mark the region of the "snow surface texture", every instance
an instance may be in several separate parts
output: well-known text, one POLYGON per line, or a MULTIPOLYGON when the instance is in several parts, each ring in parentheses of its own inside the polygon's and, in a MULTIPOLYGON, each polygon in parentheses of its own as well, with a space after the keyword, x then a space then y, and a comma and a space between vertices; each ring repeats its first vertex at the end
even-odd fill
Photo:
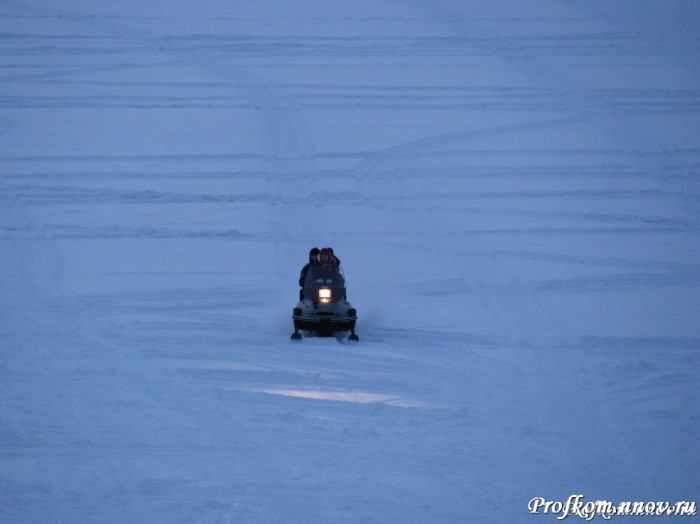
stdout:
MULTIPOLYGON (((582 0, 267 1, 0 0, 0 241, 0 522, 463 523, 556 522, 554 515, 529 515, 527 505, 534 496, 563 501, 571 494, 614 501, 698 500, 700 481, 700 239, 699 3, 694 1, 582 0), (346 270, 349 298, 358 309, 359 345, 319 337, 290 342, 299 271, 311 246, 334 246, 346 270)), ((619 522, 689 522, 698 517, 616 517, 619 522)))

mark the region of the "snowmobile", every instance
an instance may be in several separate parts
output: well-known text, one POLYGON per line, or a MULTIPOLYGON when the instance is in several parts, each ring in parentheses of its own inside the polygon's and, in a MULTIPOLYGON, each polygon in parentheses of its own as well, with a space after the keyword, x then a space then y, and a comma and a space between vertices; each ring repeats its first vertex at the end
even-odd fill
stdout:
POLYGON ((347 300, 344 275, 340 266, 316 264, 309 266, 297 306, 293 310, 294 332, 291 336, 292 340, 302 340, 301 330, 314 333, 320 336, 330 336, 337 332, 350 332, 349 340, 358 342, 359 338, 355 333, 355 327, 357 316, 356 311, 347 300))

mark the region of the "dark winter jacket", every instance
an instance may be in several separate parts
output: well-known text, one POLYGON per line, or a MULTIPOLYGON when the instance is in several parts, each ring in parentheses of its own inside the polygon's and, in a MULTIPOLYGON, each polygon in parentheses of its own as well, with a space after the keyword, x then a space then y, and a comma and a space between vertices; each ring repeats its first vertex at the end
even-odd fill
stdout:
MULTIPOLYGON (((304 285, 309 268, 313 265, 322 265, 317 261, 313 261, 315 262, 310 262, 305 265, 302 269, 300 274, 299 283, 299 287, 304 287, 304 285)), ((337 257, 333 256, 333 259, 330 265, 336 267, 340 266, 340 261, 337 257)))
POLYGON ((320 264, 317 262, 308 262, 302 269, 300 274, 299 285, 301 287, 303 287, 306 279, 306 276, 310 267, 310 266, 320 264))

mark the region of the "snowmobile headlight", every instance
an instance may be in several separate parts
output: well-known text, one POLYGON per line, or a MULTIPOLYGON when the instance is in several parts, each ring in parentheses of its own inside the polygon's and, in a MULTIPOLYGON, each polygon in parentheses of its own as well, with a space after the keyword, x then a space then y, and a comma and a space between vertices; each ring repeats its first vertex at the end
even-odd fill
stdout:
POLYGON ((331 289, 326 288, 322 288, 318 290, 318 295, 320 302, 324 303, 328 303, 331 302, 332 294, 331 289))

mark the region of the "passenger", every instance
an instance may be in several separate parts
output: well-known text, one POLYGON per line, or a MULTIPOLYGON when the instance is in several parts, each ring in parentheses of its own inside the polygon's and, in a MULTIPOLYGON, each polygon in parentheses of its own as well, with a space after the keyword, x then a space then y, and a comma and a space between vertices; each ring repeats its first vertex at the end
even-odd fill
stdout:
POLYGON ((328 275, 332 280, 336 286, 339 285, 344 287, 344 277, 340 268, 340 260, 335 256, 332 248, 326 247, 321 250, 319 257, 320 264, 324 271, 328 273, 328 275))
POLYGON ((324 266, 340 266, 340 260, 335 256, 332 248, 327 247, 322 249, 321 250, 319 256, 319 262, 324 266))

